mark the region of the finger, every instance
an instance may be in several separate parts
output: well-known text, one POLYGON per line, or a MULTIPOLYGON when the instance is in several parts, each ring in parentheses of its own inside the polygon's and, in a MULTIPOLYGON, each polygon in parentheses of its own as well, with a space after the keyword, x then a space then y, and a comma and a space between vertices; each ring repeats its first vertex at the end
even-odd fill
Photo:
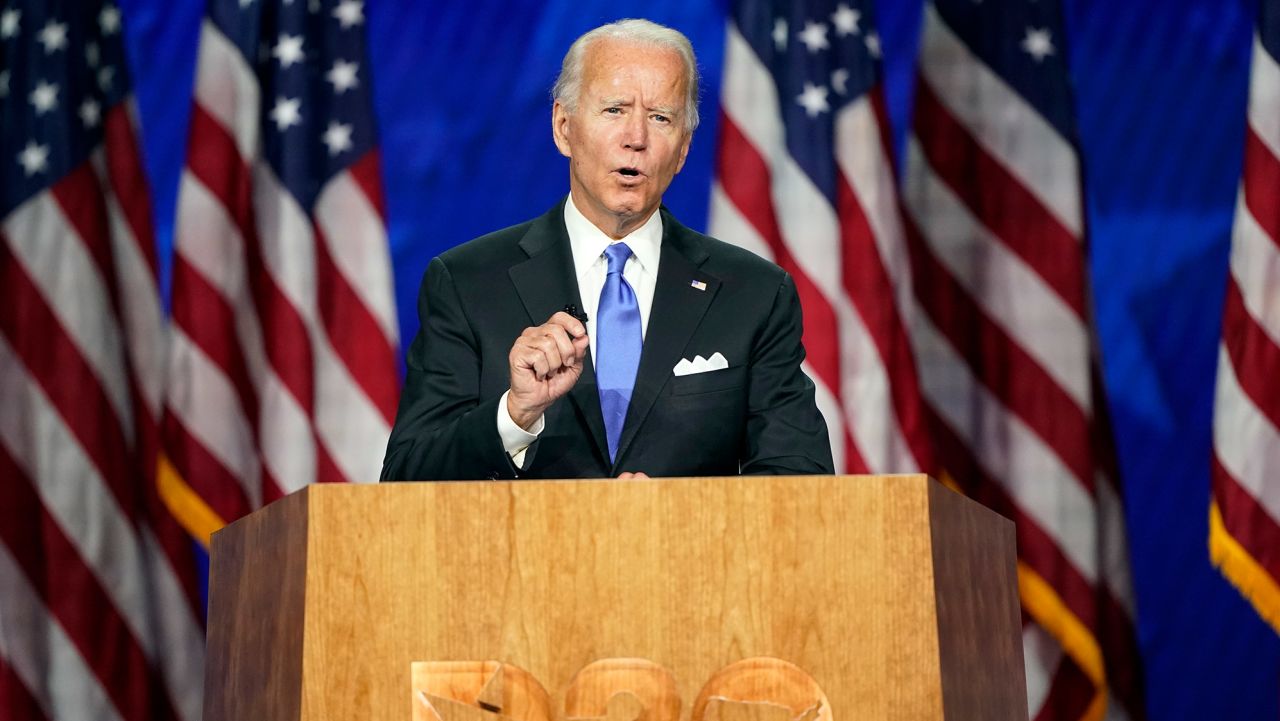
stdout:
POLYGON ((573 348, 573 342, 569 338, 566 331, 558 326, 544 325, 527 329, 521 333, 514 344, 512 350, 513 354, 534 350, 546 354, 550 360, 554 360, 566 348, 572 356, 573 348))
POLYGON ((546 323, 562 327, 574 339, 586 336, 587 330, 585 324, 561 310, 552 316, 546 323))
POLYGON ((519 345, 513 352, 512 356, 515 361, 515 367, 532 371, 537 379, 542 380, 548 376, 549 368, 546 356, 541 349, 525 345, 519 345))
POLYGON ((544 348, 543 341, 546 337, 552 339, 559 350, 563 363, 567 365, 575 365, 581 361, 582 351, 587 347, 588 343, 586 335, 575 338, 567 328, 561 324, 548 322, 540 326, 526 328, 517 339, 516 345, 523 345, 544 348))
POLYGON ((547 323, 542 327, 552 329, 556 338, 564 340, 559 344, 561 351, 561 355, 566 365, 577 366, 581 364, 590 345, 589 336, 584 333, 576 337, 564 327, 558 324, 547 323))
POLYGON ((556 346, 563 362, 567 365, 576 363, 580 358, 580 351, 575 339, 570 336, 567 330, 560 326, 548 324, 543 327, 547 329, 547 336, 552 339, 556 346))
POLYGON ((540 380, 546 379, 550 375, 551 369, 547 361, 545 354, 539 352, 532 354, 532 362, 531 366, 534 372, 536 377, 540 380))
MULTIPOLYGON (((576 367, 581 363, 582 355, 588 344, 587 336, 584 335, 578 338, 572 337, 569 331, 561 325, 549 322, 535 329, 542 331, 545 337, 553 340, 559 352, 561 361, 563 365, 576 367)), ((544 347, 539 343, 539 347, 544 347)))
POLYGON ((545 360, 548 374, 549 373, 559 370, 564 364, 560 349, 556 339, 549 333, 536 339, 533 344, 533 348, 540 352, 545 360))

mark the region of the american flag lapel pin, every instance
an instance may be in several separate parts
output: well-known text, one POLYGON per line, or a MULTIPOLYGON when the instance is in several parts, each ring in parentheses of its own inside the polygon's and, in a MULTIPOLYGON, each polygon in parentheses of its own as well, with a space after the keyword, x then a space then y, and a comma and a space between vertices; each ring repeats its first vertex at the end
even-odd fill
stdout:
POLYGON ((706 283, 698 280, 691 280, 690 286, 700 291, 705 291, 707 287, 706 283))

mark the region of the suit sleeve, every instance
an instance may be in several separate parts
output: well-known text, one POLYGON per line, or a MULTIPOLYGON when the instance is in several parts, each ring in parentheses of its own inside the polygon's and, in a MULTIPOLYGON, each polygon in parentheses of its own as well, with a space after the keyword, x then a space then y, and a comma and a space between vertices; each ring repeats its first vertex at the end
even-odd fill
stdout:
POLYGON ((803 325, 798 296, 793 282, 788 274, 778 288, 777 296, 754 349, 750 368, 746 448, 746 455, 741 464, 742 474, 776 474, 780 475, 829 474, 834 472, 827 426, 815 403, 815 386, 801 368, 805 353, 801 340, 803 325))
POLYGON ((396 418, 389 440, 381 476, 382 480, 434 480, 515 478, 515 470, 502 445, 495 421, 500 394, 492 398, 481 398, 480 387, 481 364, 478 341, 467 317, 448 267, 439 257, 430 262, 419 295, 420 330, 406 355, 407 375, 396 418))

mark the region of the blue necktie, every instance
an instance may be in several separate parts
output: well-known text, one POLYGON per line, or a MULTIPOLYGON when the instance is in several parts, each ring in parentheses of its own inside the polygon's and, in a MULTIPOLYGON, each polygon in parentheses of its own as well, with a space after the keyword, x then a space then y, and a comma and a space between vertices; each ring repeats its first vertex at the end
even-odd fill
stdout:
POLYGON ((632 288, 623 277, 623 267, 633 251, 624 243, 613 243, 604 252, 608 265, 607 276, 602 290, 597 314, 596 337, 596 372, 600 402, 603 415, 610 460, 615 461, 619 441, 633 390, 642 348, 642 332, 638 301, 632 288))

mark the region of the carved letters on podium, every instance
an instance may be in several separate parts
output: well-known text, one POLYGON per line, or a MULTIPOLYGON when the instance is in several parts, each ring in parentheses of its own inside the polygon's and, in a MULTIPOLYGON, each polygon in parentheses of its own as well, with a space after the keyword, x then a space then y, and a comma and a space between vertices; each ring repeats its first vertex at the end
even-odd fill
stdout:
MULTIPOLYGON (((594 661, 577 672, 565 691, 563 710, 555 714, 550 695, 535 677, 519 667, 496 661, 413 662, 412 666, 413 721, 682 721, 682 704, 675 676, 663 666, 641 658, 613 658, 594 661)), ((834 721, 828 699, 813 677, 792 663, 771 657, 755 657, 738 661, 715 672, 703 686, 693 704, 688 721, 834 721)))
POLYGON ((413 721, 554 721, 551 700, 543 686, 528 672, 516 666, 495 661, 449 661, 445 662, 416 662, 412 664, 413 721))

